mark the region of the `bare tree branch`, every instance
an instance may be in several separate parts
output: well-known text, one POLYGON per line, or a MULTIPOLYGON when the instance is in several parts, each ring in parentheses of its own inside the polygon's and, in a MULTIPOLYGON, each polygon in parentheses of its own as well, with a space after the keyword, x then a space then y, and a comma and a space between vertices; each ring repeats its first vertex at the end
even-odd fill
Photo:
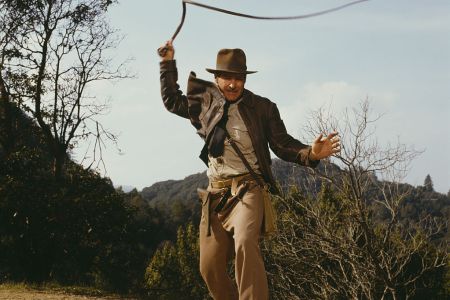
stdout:
MULTIPOLYGON (((105 112, 108 107, 103 103, 99 103, 96 97, 88 94, 89 89, 97 82, 118 80, 132 77, 126 69, 126 61, 115 65, 108 52, 115 49, 122 39, 109 25, 105 17, 108 6, 116 1, 92 0, 55 0, 57 1, 29 2, 23 9, 23 18, 28 17, 26 21, 14 25, 20 29, 16 34, 8 36, 8 46, 15 55, 5 56, 1 68, 9 75, 7 83, 14 101, 34 118, 41 128, 45 136, 49 151, 55 158, 55 176, 61 176, 69 152, 80 142, 91 137, 96 139, 94 150, 99 150, 93 157, 105 166, 101 154, 105 140, 111 139, 115 144, 117 136, 108 132, 103 126, 99 126, 98 116, 105 112)), ((17 15, 15 6, 8 6, 8 11, 0 16, 11 22, 10 18, 17 15)), ((2 35, 0 41, 4 41, 7 37, 2 35)))
POLYGON ((317 195, 309 193, 309 198, 294 190, 287 196, 274 199, 280 210, 279 227, 283 230, 272 240, 264 243, 269 268, 276 299, 400 299, 413 297, 417 284, 423 280, 427 274, 445 266, 447 255, 445 244, 435 248, 431 243, 434 237, 446 230, 448 223, 425 214, 418 222, 400 222, 399 213, 401 205, 410 196, 411 190, 402 183, 411 162, 420 152, 399 143, 382 147, 376 139, 375 124, 381 116, 372 117, 367 99, 356 109, 346 110, 340 119, 333 111, 322 108, 314 112, 306 128, 310 140, 321 133, 337 131, 341 134, 342 151, 331 159, 322 162, 322 166, 309 171, 323 182, 322 191, 317 195), (385 219, 375 219, 375 208, 385 213, 385 219), (333 164, 340 167, 337 171, 333 164))

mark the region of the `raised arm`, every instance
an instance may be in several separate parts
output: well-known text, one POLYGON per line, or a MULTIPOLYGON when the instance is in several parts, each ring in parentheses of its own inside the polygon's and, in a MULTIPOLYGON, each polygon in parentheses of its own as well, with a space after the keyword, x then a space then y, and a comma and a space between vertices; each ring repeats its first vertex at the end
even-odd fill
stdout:
POLYGON ((189 118, 188 109, 188 104, 186 96, 182 92, 177 82, 178 78, 176 63, 174 59, 174 55, 175 51, 171 41, 168 41, 159 49, 164 48, 164 51, 157 51, 161 58, 160 67, 160 74, 161 94, 163 102, 167 110, 184 118, 189 118))

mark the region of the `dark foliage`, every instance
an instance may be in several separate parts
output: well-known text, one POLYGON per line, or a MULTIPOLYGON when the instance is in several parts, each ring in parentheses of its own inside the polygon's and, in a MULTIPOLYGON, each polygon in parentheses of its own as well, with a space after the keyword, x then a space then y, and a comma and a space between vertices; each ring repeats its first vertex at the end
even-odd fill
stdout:
MULTIPOLYGON (((71 162, 67 166, 64 177, 57 179, 52 174, 52 158, 46 151, 46 147, 42 146, 39 128, 19 110, 9 106, 12 132, 17 133, 8 147, 4 147, 6 139, 0 141, 3 150, 0 154, 0 280, 40 282, 52 280, 64 284, 84 284, 121 291, 141 288, 146 263, 164 236, 164 231, 160 230, 161 216, 147 205, 142 206, 143 201, 137 193, 126 194, 115 190, 110 180, 71 162)), ((6 118, 0 118, 0 135, 5 137, 6 118)))
POLYGON ((0 273, 3 279, 38 282, 52 280, 64 283, 76 283, 93 284, 109 288, 114 287, 120 290, 128 288, 131 284, 130 270, 136 270, 136 260, 139 255, 134 231, 136 227, 133 216, 134 212, 124 201, 123 196, 117 193, 110 182, 94 173, 85 171, 75 165, 67 172, 71 175, 57 181, 51 174, 46 157, 38 151, 24 148, 1 161, 0 188, 0 223, 0 252, 1 266, 0 273))

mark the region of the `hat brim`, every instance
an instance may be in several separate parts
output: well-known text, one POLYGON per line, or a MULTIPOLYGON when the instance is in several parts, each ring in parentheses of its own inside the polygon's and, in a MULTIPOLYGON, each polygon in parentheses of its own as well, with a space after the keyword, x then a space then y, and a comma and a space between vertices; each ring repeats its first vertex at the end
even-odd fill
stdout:
POLYGON ((239 72, 227 70, 220 70, 215 69, 205 68, 209 73, 216 74, 224 73, 235 74, 252 74, 258 72, 256 71, 251 71, 239 72))

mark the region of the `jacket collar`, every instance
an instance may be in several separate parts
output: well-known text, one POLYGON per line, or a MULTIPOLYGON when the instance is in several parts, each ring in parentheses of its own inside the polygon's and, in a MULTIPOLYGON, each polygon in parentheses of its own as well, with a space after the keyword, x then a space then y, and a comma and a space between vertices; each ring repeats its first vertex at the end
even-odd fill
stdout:
MULTIPOLYGON (((224 103, 225 99, 223 95, 215 83, 197 78, 195 73, 191 72, 189 77, 188 84, 188 97, 193 94, 197 94, 208 91, 216 99, 224 103)), ((253 93, 246 89, 244 89, 242 97, 243 99, 239 102, 249 107, 254 107, 254 100, 253 93)))
POLYGON ((224 97, 218 88, 215 83, 197 78, 195 72, 191 72, 188 81, 187 90, 187 94, 188 98, 193 96, 200 95, 206 92, 211 94, 213 98, 218 100, 223 103, 226 101, 224 97))
POLYGON ((249 107, 253 107, 254 105, 254 100, 253 93, 246 89, 244 89, 242 103, 249 107))

